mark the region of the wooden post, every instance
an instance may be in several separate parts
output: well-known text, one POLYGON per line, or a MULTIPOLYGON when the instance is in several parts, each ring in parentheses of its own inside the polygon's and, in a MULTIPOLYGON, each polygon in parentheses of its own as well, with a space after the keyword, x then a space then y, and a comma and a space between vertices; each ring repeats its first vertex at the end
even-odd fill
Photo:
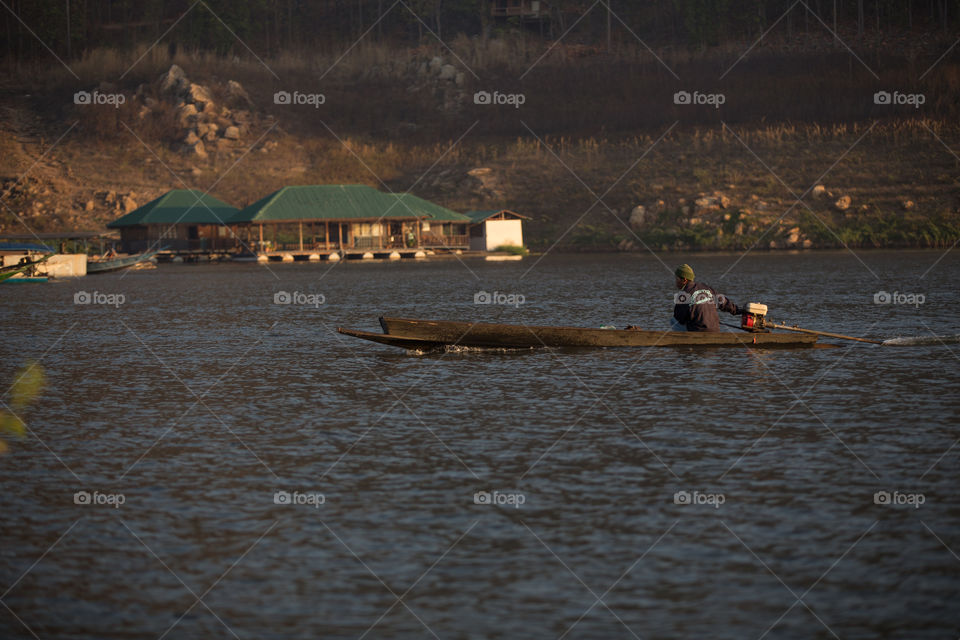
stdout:
POLYGON ((606 32, 606 46, 608 55, 611 51, 611 16, 612 10, 609 3, 613 0, 606 0, 607 9, 606 32))
POLYGON ((416 229, 416 233, 417 249, 421 248, 421 224, 420 219, 416 219, 414 223, 416 229))
POLYGON ((324 222, 325 226, 325 250, 329 250, 329 220, 325 220, 324 222))
POLYGON ((261 223, 257 226, 259 226, 259 242, 258 246, 257 253, 259 253, 263 251, 263 224, 261 223))
POLYGON ((299 242, 299 251, 302 252, 303 250, 303 227, 302 220, 298 220, 299 242))

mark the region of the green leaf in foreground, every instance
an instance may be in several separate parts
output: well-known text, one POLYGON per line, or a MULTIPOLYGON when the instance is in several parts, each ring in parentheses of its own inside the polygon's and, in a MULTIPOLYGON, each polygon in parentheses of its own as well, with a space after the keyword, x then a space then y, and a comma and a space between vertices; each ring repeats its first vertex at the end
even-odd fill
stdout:
POLYGON ((14 379, 14 383, 10 393, 11 397, 11 401, 10 405, 15 409, 25 407, 38 397, 41 390, 45 383, 45 375, 42 366, 32 361, 25 364, 17 373, 14 379))
MULTIPOLYGON (((11 399, 9 403, 10 411, 0 411, 0 434, 8 434, 21 439, 26 434, 26 425, 22 419, 14 413, 24 409, 38 397, 45 383, 45 375, 41 366, 33 361, 27 363, 17 371, 14 381, 9 393, 11 399)), ((4 454, 9 448, 8 444, 0 438, 0 455, 4 454)))

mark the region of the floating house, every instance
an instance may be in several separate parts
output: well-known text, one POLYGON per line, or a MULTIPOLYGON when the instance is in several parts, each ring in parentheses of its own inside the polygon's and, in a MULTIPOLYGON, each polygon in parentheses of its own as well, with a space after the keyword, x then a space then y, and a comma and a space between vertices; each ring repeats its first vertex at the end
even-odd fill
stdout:
POLYGON ((522 245, 521 215, 508 210, 479 211, 464 215, 411 194, 389 194, 365 185, 309 185, 282 187, 240 210, 198 190, 173 190, 107 225, 111 229, 120 230, 122 252, 137 253, 153 248, 169 253, 192 255, 238 253, 265 255, 272 259, 316 259, 322 253, 351 257, 387 254, 408 255, 426 249, 441 251, 477 250, 488 251, 503 245, 522 245))
POLYGON ((153 248, 171 251, 213 252, 232 250, 238 243, 224 223, 238 213, 238 209, 210 195, 198 190, 172 190, 158 198, 107 224, 108 229, 120 229, 122 252, 137 253, 153 248))
POLYGON ((227 221, 248 247, 264 253, 283 251, 366 251, 420 247, 420 219, 424 214, 398 198, 364 185, 315 185, 284 187, 242 209, 227 221))
POLYGON ((416 214, 420 219, 420 231, 421 245, 428 249, 469 249, 469 228, 472 222, 469 217, 408 193, 394 195, 400 202, 397 206, 416 214))
POLYGON ((472 211, 465 214, 471 220, 469 248, 474 251, 492 251, 502 246, 523 246, 522 221, 528 217, 506 209, 497 210, 472 211))

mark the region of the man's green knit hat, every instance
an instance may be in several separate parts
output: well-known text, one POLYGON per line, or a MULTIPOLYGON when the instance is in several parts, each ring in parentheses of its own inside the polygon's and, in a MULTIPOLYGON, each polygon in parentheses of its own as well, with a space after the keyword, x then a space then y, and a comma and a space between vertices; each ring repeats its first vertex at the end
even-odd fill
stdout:
POLYGON ((694 272, 692 268, 687 264, 683 264, 676 268, 675 273, 676 277, 692 281, 694 280, 694 272))

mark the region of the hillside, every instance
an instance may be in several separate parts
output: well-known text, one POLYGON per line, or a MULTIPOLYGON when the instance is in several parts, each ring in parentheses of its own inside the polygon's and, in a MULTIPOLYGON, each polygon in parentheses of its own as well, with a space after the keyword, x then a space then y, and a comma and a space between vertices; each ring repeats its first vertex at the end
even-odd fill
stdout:
POLYGON ((409 49, 360 44, 346 56, 280 57, 266 61, 170 53, 159 48, 137 51, 96 50, 68 68, 42 66, 9 75, 0 92, 3 205, 0 233, 94 229, 171 188, 199 188, 240 207, 286 184, 355 183, 419 195, 458 210, 504 206, 531 216, 527 237, 533 246, 579 249, 695 248, 877 246, 951 246, 960 236, 960 118, 960 57, 946 39, 914 38, 898 54, 874 41, 855 55, 828 38, 780 39, 741 57, 746 46, 711 50, 703 55, 674 50, 658 59, 638 46, 611 54, 561 44, 535 49, 520 40, 456 41, 451 52, 441 47, 409 49), (923 103, 891 105, 874 99, 879 90, 895 96, 923 95, 923 103), (686 91, 692 102, 722 95, 723 104, 685 104, 674 95, 686 91), (84 91, 102 104, 77 104, 76 93, 84 91))

